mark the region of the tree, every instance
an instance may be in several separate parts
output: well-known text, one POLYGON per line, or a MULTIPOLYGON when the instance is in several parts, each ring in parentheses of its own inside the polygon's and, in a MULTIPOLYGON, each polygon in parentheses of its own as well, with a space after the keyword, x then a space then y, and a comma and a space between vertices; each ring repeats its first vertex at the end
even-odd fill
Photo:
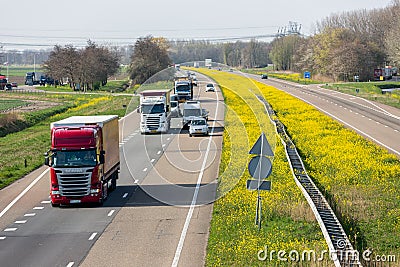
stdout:
POLYGON ((145 82, 149 78, 158 72, 168 67, 172 63, 168 55, 166 46, 164 42, 160 42, 160 39, 153 38, 152 36, 146 36, 148 37, 141 38, 135 43, 134 48, 134 52, 131 58, 130 68, 129 66, 130 77, 134 84, 140 84, 145 82))
POLYGON ((400 0, 395 0, 397 1, 393 1, 393 8, 391 9, 393 12, 393 23, 394 27, 386 33, 385 38, 385 45, 387 52, 388 56, 388 60, 393 64, 399 67, 400 63, 400 31, 399 33, 400 25, 400 0))
POLYGON ((48 59, 44 64, 46 74, 61 82, 63 79, 67 79, 71 88, 76 89, 76 85, 79 84, 82 89, 94 89, 95 84, 105 85, 108 77, 116 73, 119 67, 119 58, 117 54, 111 52, 107 47, 100 47, 89 40, 87 46, 83 49, 79 50, 71 45, 68 45, 64 47, 59 46, 55 46, 48 59))

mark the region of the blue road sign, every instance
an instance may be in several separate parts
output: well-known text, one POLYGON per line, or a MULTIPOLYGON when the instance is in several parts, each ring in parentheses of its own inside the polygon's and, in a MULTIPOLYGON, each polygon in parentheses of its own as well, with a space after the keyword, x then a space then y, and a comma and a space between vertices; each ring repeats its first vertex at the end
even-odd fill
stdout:
POLYGON ((311 73, 307 71, 305 72, 304 73, 304 78, 306 79, 310 79, 311 77, 311 73))

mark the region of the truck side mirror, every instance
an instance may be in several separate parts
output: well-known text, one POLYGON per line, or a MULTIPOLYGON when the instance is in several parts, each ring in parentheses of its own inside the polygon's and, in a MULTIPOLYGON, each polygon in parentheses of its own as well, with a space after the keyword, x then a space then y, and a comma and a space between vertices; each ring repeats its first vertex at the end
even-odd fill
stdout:
POLYGON ((47 151, 45 154, 44 152, 45 159, 44 163, 46 166, 50 166, 49 154, 47 151))
POLYGON ((105 151, 101 151, 99 156, 99 160, 100 164, 104 164, 105 162, 105 156, 104 158, 105 151))

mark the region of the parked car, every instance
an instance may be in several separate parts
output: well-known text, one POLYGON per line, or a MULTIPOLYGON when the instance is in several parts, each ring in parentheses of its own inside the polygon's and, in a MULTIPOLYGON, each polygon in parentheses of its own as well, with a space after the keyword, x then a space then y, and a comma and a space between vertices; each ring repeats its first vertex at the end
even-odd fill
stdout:
POLYGON ((213 84, 210 83, 206 85, 206 92, 213 91, 211 92, 215 92, 215 88, 213 84))
POLYGON ((268 79, 268 75, 266 74, 262 74, 261 77, 261 79, 268 79))
POLYGON ((209 130, 207 122, 205 118, 199 117, 195 117, 197 118, 192 119, 190 123, 189 124, 189 136, 191 137, 194 135, 207 135, 209 134, 209 130))
POLYGON ((17 82, 12 82, 11 85, 13 88, 17 88, 18 86, 17 82))

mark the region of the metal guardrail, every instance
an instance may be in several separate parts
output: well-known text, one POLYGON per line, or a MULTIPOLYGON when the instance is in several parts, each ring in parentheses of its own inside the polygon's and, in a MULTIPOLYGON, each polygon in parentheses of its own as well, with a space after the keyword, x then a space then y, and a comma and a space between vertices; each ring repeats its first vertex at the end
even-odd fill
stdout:
POLYGON ((347 236, 340 222, 324 197, 307 173, 303 163, 297 151, 296 147, 286 132, 285 127, 279 120, 276 115, 275 112, 266 100, 261 96, 257 95, 257 97, 261 103, 263 103, 271 121, 275 124, 277 132, 281 139, 282 144, 285 146, 286 155, 290 165, 296 183, 301 190, 312 210, 318 222, 328 246, 330 256, 336 267, 345 267, 362 266, 359 260, 359 255, 358 251, 354 249, 347 236))

